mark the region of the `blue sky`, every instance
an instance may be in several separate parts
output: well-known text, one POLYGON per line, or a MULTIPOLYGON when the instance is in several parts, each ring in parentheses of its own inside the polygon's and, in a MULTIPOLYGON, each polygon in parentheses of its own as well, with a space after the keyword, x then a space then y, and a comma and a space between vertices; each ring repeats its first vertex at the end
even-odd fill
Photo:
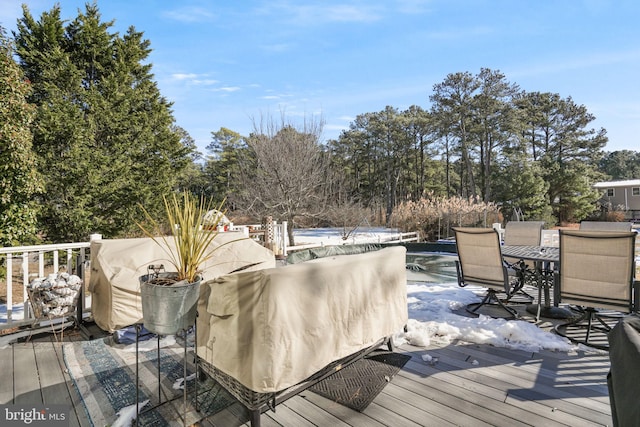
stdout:
MULTIPOLYGON (((124 32, 131 24, 151 41, 153 70, 162 94, 172 102, 177 124, 187 130, 203 153, 211 140, 211 132, 225 127, 247 136, 262 116, 279 119, 282 111, 290 122, 301 124, 305 117, 325 120, 323 139, 335 138, 360 114, 384 110, 387 105, 403 110, 414 104, 428 109, 433 85, 442 82, 448 74, 467 71, 476 74, 484 67, 503 72, 509 82, 518 84, 524 90, 556 93, 586 107, 596 118, 590 127, 606 129, 609 140, 606 150, 640 150, 640 23, 640 2, 633 0, 274 0, 221 1, 207 0, 158 1, 144 0, 98 0, 103 20, 115 20, 114 31, 124 32)), ((16 19, 22 15, 20 4, 25 2, 36 19, 55 4, 55 0, 0 1, 0 25, 14 31, 16 19)), ((78 8, 84 9, 85 1, 60 0, 63 19, 75 19, 78 8)))

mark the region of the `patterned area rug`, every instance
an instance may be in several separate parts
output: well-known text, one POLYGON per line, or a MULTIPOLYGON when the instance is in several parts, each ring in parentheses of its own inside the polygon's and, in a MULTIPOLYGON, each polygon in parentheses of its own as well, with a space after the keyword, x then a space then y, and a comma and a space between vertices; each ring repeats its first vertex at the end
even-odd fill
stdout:
POLYGON ((407 362, 411 357, 407 355, 385 351, 376 351, 370 355, 351 364, 311 387, 311 391, 338 403, 361 412, 367 407, 407 362))
MULTIPOLYGON (((115 344, 110 336, 100 340, 76 342, 63 345, 63 353, 66 366, 81 397, 87 413, 94 426, 130 425, 135 415, 136 407, 136 354, 132 347, 115 344)), ((139 405, 141 413, 138 419, 138 426, 183 426, 184 409, 182 384, 184 380, 184 350, 182 345, 175 344, 160 349, 160 395, 163 403, 159 405, 159 397, 157 344, 153 345, 149 351, 139 351, 139 405)), ((236 402, 224 389, 211 379, 199 382, 198 393, 199 413, 195 407, 195 388, 193 358, 193 353, 188 351, 186 425, 191 425, 207 416, 214 414, 236 402)), ((144 344, 157 343, 155 339, 144 344)))

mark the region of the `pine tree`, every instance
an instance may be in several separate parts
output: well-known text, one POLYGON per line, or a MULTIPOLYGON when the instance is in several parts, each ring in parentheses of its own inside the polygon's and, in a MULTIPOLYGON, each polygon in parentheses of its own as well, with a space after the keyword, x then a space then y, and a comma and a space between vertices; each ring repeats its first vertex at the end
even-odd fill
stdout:
POLYGON ((84 12, 64 26, 58 5, 41 15, 40 21, 34 20, 27 7, 23 6, 23 18, 19 19, 16 41, 21 66, 36 88, 30 100, 38 106, 34 132, 34 145, 45 180, 45 190, 42 194, 41 222, 50 241, 75 241, 85 239, 93 232, 99 232, 109 238, 137 231, 134 220, 140 215, 139 204, 143 204, 151 212, 157 212, 162 202, 162 196, 174 187, 176 177, 189 162, 190 147, 185 147, 175 129, 170 103, 162 97, 151 73, 152 64, 145 63, 150 53, 150 42, 143 39, 143 34, 130 27, 123 36, 109 31, 114 22, 103 22, 96 4, 87 4, 84 12))

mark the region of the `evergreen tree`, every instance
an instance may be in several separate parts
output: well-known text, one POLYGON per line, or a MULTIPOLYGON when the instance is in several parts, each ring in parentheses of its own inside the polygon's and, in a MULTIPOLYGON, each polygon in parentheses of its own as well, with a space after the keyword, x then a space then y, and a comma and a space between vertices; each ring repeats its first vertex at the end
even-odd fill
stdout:
POLYGON ((606 174, 610 176, 612 180, 619 180, 640 179, 640 152, 637 152, 629 150, 621 150, 607 153, 600 159, 599 164, 600 169, 606 174))
POLYGON ((449 74, 442 83, 434 85, 434 92, 429 98, 432 103, 432 113, 441 129, 439 134, 448 136, 449 142, 459 157, 460 195, 464 197, 477 197, 478 189, 476 185, 477 165, 475 158, 473 135, 473 122, 474 116, 473 103, 474 97, 481 86, 481 82, 469 72, 459 73, 449 74))
POLYGON ((25 80, 22 71, 12 58, 13 50, 11 43, 5 35, 4 29, 0 28, 0 167, 2 171, 0 175, 0 245, 7 246, 35 243, 37 220, 36 215, 37 207, 33 199, 36 192, 40 190, 41 181, 36 169, 35 156, 32 151, 32 135, 30 126, 35 114, 34 107, 26 102, 31 89, 29 82, 25 80))
POLYGON ((27 7, 23 5, 23 18, 19 19, 16 41, 21 66, 36 88, 30 100, 39 107, 34 129, 34 145, 45 180, 45 191, 40 195, 43 206, 41 223, 51 241, 84 240, 94 231, 112 237, 136 231, 135 220, 140 214, 138 203, 143 204, 151 213, 161 210, 162 195, 172 190, 179 175, 189 162, 191 148, 181 143, 181 134, 174 128, 170 102, 161 96, 151 73, 152 64, 145 64, 150 52, 150 42, 131 26, 123 36, 109 31, 114 22, 103 22, 95 2, 65 26, 61 18, 58 4, 36 21, 30 14, 27 7))
POLYGON ((216 197, 222 199, 227 198, 229 209, 234 210, 239 206, 236 206, 237 199, 236 195, 241 192, 240 181, 241 183, 239 157, 246 157, 247 145, 243 136, 229 129, 223 127, 216 132, 212 132, 212 142, 206 147, 213 155, 208 158, 205 167, 205 173, 208 178, 212 192, 216 197))

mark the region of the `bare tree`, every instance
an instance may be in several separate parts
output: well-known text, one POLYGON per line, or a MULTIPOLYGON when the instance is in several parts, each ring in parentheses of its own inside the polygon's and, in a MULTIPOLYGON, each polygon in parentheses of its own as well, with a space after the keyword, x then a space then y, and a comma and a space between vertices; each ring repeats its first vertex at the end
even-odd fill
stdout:
POLYGON ((324 189, 328 163, 319 142, 324 121, 306 118, 301 126, 294 125, 281 113, 280 121, 276 121, 271 118, 261 118, 259 123, 254 122, 254 130, 247 140, 248 148, 240 160, 242 191, 237 195, 248 211, 263 217, 267 215, 278 216, 288 221, 290 225, 288 234, 289 244, 294 245, 293 229, 295 217, 300 216, 315 217, 322 214, 326 205, 327 193, 324 189))

